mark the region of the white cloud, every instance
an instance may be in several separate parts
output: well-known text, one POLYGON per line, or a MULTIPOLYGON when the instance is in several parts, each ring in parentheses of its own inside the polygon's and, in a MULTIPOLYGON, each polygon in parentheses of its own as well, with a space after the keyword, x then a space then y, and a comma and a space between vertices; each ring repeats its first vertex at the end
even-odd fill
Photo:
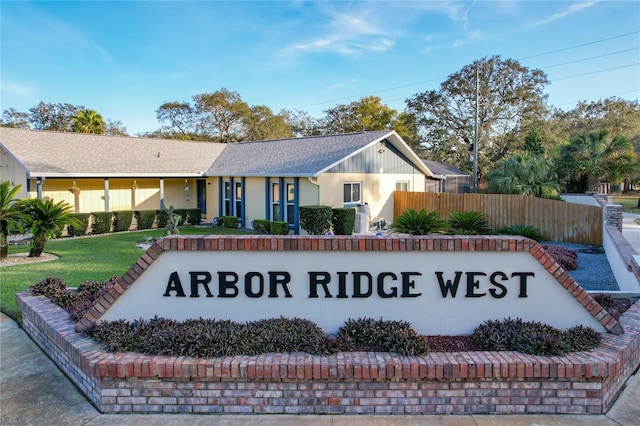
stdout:
POLYGON ((356 56, 368 52, 385 52, 392 48, 395 43, 393 36, 382 24, 384 14, 379 13, 376 3, 359 3, 337 10, 342 4, 335 5, 331 4, 319 3, 317 8, 318 20, 323 21, 320 27, 320 35, 298 42, 289 44, 284 50, 286 53, 293 54, 297 52, 312 53, 316 52, 323 53, 333 53, 343 55, 356 56))
POLYGON ((3 80, 1 89, 3 93, 16 97, 26 98, 27 97, 31 97, 35 92, 34 88, 29 86, 17 84, 3 80))
POLYGON ((544 25, 552 22, 580 12, 598 3, 595 1, 588 1, 586 2, 572 3, 568 7, 561 11, 550 15, 543 18, 533 23, 530 27, 535 27, 544 25))

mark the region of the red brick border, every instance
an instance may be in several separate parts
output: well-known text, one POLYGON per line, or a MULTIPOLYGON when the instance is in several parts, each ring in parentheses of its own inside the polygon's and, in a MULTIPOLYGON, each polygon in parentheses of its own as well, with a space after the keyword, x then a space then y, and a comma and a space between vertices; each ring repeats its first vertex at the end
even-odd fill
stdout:
POLYGON ((601 414, 609 409, 627 379, 640 364, 640 301, 623 314, 619 323, 626 333, 621 335, 605 334, 601 345, 593 350, 560 357, 540 357, 511 352, 475 352, 433 353, 423 356, 402 356, 390 353, 339 353, 328 357, 298 353, 287 353, 205 359, 182 357, 158 357, 129 353, 111 354, 102 349, 99 344, 75 330, 67 312, 44 297, 24 292, 16 296, 23 313, 23 328, 30 335, 101 412, 110 413, 230 413, 352 414, 511 413, 550 413, 601 414))
POLYGON ((76 325, 76 331, 84 331, 92 327, 107 310, 164 251, 372 251, 453 251, 528 252, 595 318, 612 334, 622 334, 622 326, 582 288, 572 278, 537 242, 523 237, 503 236, 412 236, 408 237, 394 236, 387 236, 380 238, 372 236, 286 236, 243 235, 241 236, 176 236, 166 237, 154 243, 123 276, 118 284, 107 294, 100 299, 76 325))

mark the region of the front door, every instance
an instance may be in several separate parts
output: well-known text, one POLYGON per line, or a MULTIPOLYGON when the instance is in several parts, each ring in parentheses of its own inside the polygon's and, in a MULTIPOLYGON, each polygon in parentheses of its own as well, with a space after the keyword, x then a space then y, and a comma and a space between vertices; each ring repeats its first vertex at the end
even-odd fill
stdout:
POLYGON ((200 209, 202 216, 206 215, 206 180, 197 180, 197 208, 200 209))

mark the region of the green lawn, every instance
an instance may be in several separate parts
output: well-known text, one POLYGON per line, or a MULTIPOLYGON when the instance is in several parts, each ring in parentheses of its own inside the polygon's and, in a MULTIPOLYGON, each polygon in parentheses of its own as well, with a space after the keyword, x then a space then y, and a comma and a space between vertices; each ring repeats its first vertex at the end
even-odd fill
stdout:
POLYGON ((622 206, 624 212, 640 214, 640 210, 638 207, 638 201, 640 197, 640 194, 636 193, 630 193, 622 195, 618 195, 611 197, 613 203, 618 204, 622 206))
MULTIPOLYGON (((147 230, 81 238, 50 240, 45 247, 45 252, 57 255, 60 259, 38 263, 4 267, 0 268, 0 311, 19 321, 21 320, 21 313, 15 301, 15 294, 25 290, 31 285, 49 276, 58 277, 64 280, 69 287, 74 287, 87 280, 103 281, 113 276, 122 276, 143 253, 136 245, 149 239, 164 236, 164 230, 147 230)), ((244 231, 213 227, 188 227, 180 229, 181 235, 246 234, 244 231)), ((29 252, 28 244, 21 246, 10 246, 9 253, 29 252)))

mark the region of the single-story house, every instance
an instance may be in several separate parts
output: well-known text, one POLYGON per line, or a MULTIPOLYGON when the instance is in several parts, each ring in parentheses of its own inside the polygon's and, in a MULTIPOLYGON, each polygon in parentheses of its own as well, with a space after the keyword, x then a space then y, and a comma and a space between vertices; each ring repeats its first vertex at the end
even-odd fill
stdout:
POLYGON ((65 200, 78 212, 158 209, 172 205, 176 208, 200 208, 205 220, 210 222, 216 217, 228 215, 238 216, 242 228, 250 229, 253 219, 287 220, 293 232, 299 234, 298 207, 306 205, 328 205, 335 207, 368 205, 370 220, 393 217, 393 190, 426 191, 429 181, 443 178, 428 167, 394 131, 378 131, 228 144, 28 130, 0 128, 0 179, 24 186, 21 197, 48 197, 56 201, 65 200))

